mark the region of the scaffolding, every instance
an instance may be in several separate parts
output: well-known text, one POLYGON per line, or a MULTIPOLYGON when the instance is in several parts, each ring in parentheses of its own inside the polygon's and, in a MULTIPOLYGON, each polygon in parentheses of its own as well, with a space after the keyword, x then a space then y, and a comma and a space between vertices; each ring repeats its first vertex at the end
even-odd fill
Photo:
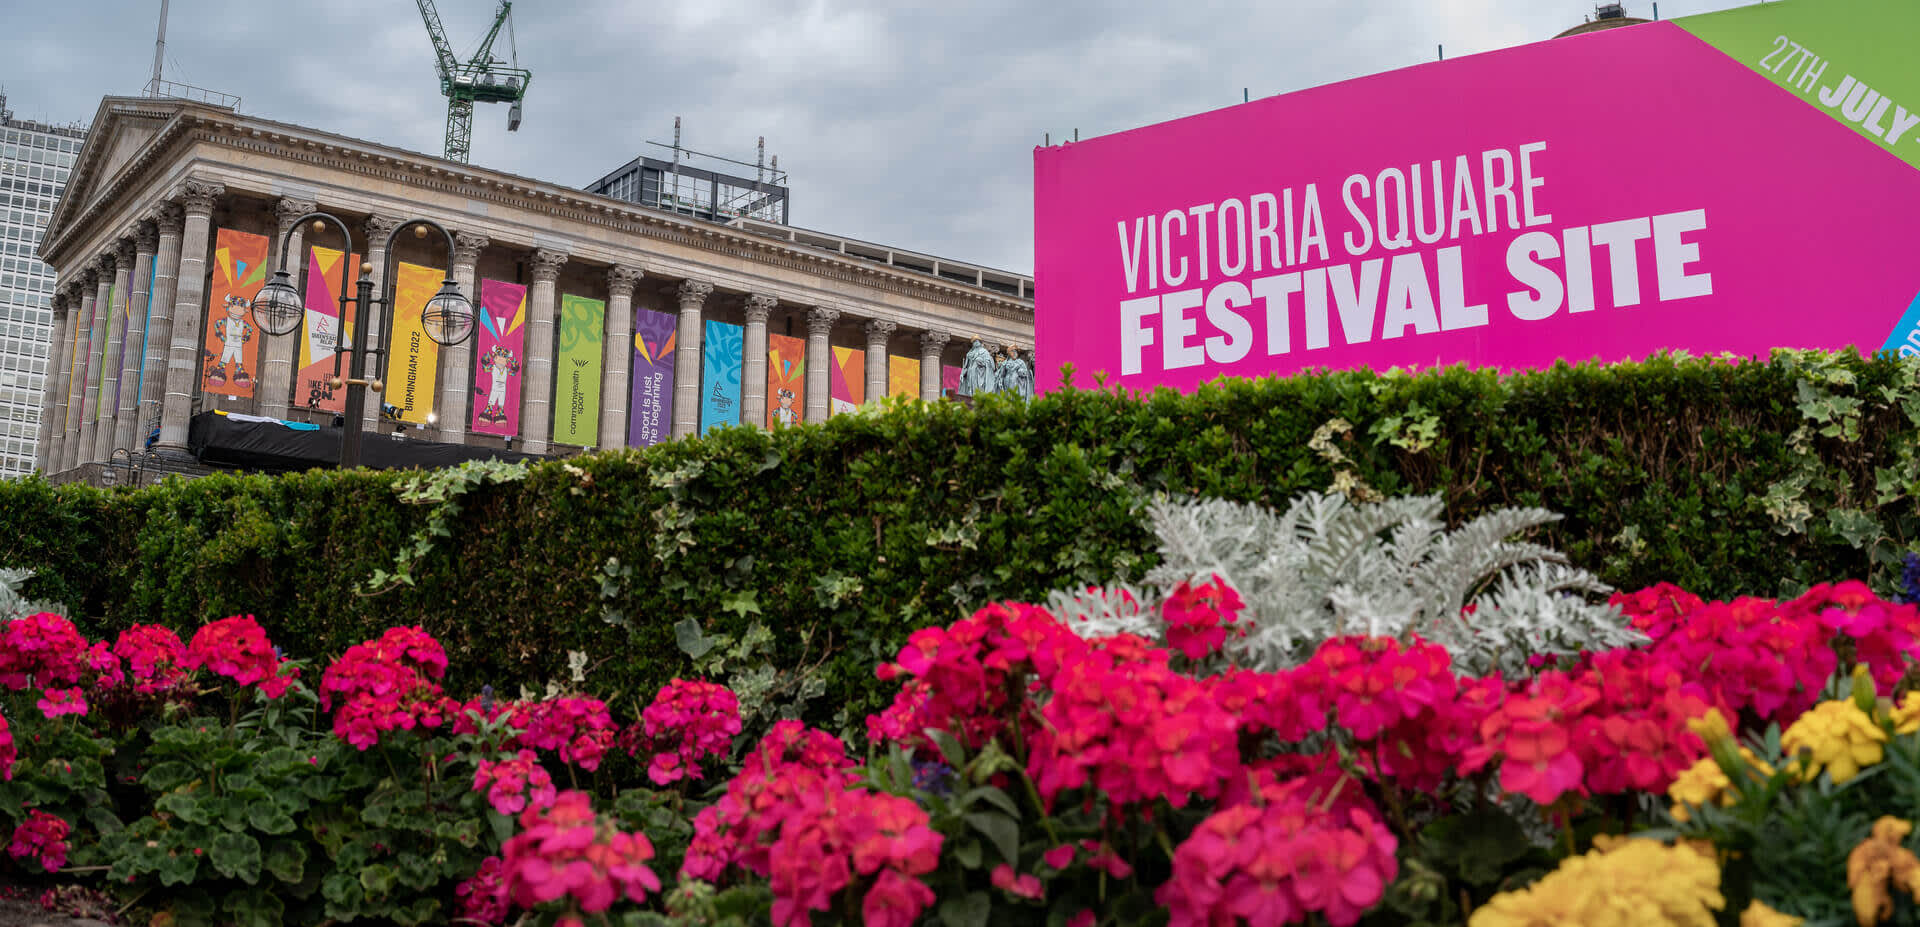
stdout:
POLYGON ((683 147, 680 142, 680 121, 676 118, 674 141, 670 144, 651 141, 647 144, 670 150, 670 158, 639 157, 587 187, 589 192, 695 218, 723 223, 744 219, 785 225, 789 223, 789 174, 779 168, 777 155, 767 159, 764 137, 759 140, 757 160, 751 163, 699 152, 683 147), (695 160, 715 163, 717 168, 697 167, 695 160), (744 169, 753 169, 754 177, 744 176, 744 169))

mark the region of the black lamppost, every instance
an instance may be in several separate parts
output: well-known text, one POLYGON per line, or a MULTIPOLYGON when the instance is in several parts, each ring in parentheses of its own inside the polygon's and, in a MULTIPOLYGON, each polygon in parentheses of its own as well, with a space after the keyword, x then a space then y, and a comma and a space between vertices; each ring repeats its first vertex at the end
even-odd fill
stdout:
MULTIPOLYGON (((381 297, 374 300, 370 262, 363 262, 354 297, 347 296, 347 260, 343 255, 340 274, 341 323, 335 330, 334 372, 329 388, 346 387, 344 431, 339 464, 341 468, 359 467, 366 390, 381 393, 385 385, 379 377, 367 377, 368 355, 376 355, 382 363, 386 360, 392 340, 393 306, 397 257, 393 245, 402 229, 414 228, 416 236, 424 238, 429 228, 440 232, 446 241, 449 272, 439 291, 422 308, 422 324, 428 336, 443 347, 461 343, 473 333, 474 309, 450 275, 454 252, 453 236, 442 226, 426 219, 414 219, 397 226, 388 236, 381 297), (349 375, 343 380, 340 375, 341 338, 349 302, 357 303, 356 322, 364 328, 371 306, 382 306, 380 348, 367 348, 365 336, 351 339, 349 375)), ((281 243, 279 268, 254 299, 252 312, 266 333, 280 337, 296 330, 305 313, 304 303, 286 271, 287 255, 293 229, 312 219, 317 234, 330 222, 341 232, 347 255, 352 252, 352 239, 346 225, 338 218, 325 212, 312 212, 291 224, 281 243)))

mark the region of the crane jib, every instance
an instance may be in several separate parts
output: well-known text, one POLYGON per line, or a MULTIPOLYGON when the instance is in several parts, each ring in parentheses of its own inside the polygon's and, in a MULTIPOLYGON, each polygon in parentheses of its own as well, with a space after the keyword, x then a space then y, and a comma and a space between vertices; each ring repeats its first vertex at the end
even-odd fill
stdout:
POLYGON ((470 59, 463 63, 453 52, 433 0, 415 0, 434 47, 441 91, 449 100, 444 158, 463 163, 468 162, 470 151, 472 109, 474 103, 509 102, 509 131, 517 130, 521 119, 522 103, 532 76, 530 71, 518 66, 511 22, 511 3, 503 0, 498 4, 491 27, 470 59), (503 26, 508 29, 510 61, 502 62, 493 57, 492 49, 503 26))

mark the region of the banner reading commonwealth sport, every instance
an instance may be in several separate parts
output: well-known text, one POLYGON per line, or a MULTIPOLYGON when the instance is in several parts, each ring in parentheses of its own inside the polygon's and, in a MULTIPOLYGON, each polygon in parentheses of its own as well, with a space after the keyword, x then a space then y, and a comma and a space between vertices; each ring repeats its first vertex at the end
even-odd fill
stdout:
POLYGON ((628 446, 645 447, 667 440, 671 432, 671 408, 674 389, 675 340, 677 332, 677 318, 671 314, 642 308, 635 310, 633 358, 628 434, 628 446))
POLYGON ((1222 375, 1260 376, 1317 368, 1428 367, 1458 363, 1513 371, 1565 361, 1638 359, 1663 350, 1762 357, 1775 347, 1885 349, 1920 355, 1920 224, 1920 72, 1910 64, 1920 5, 1909 0, 1791 0, 1586 34, 1390 72, 1036 152, 1037 383, 1050 388, 1067 362, 1085 387, 1101 372, 1125 388, 1192 387, 1222 375))
POLYGON ((216 232, 211 281, 206 306, 202 372, 205 391, 233 398, 254 397, 261 335, 251 315, 252 300, 265 282, 269 238, 222 227, 216 232))
POLYGON ((473 395, 470 428, 477 433, 506 436, 518 435, 524 356, 524 328, 527 312, 527 286, 520 284, 483 278, 480 284, 480 298, 477 310, 473 395))
POLYGON ((767 387, 768 395, 766 427, 799 424, 803 419, 805 404, 805 339, 770 333, 768 340, 769 346, 767 387))
POLYGON ((552 440, 556 443, 590 446, 597 445, 606 306, 603 301, 563 294, 559 321, 553 430, 552 440))
POLYGON ((920 394, 920 382, 921 362, 918 358, 898 356, 888 356, 888 397, 897 397, 918 398, 920 394))
POLYGON ((369 394, 369 402, 377 401, 398 407, 401 421, 426 425, 435 405, 439 345, 426 335, 421 316, 426 303, 438 290, 445 278, 445 272, 400 262, 396 276, 391 330, 392 338, 384 392, 376 399, 369 394))
POLYGON ((743 327, 734 324, 709 320, 704 327, 701 433, 725 426, 740 424, 741 380, 743 357, 743 327))
POLYGON ((942 398, 950 398, 956 393, 960 385, 962 369, 958 366, 946 365, 942 367, 941 384, 942 398))
POLYGON ((830 349, 831 365, 829 376, 830 415, 854 410, 865 401, 864 349, 834 347, 830 349))
MULTIPOLYGON (((351 292, 361 260, 359 256, 316 246, 307 255, 303 320, 293 401, 310 409, 339 413, 344 411, 345 389, 335 390, 328 385, 334 374, 336 341, 340 350, 350 350, 354 333, 355 302, 346 303, 344 324, 339 293, 343 285, 351 292)), ((350 374, 345 357, 341 357, 339 374, 343 380, 350 374)))

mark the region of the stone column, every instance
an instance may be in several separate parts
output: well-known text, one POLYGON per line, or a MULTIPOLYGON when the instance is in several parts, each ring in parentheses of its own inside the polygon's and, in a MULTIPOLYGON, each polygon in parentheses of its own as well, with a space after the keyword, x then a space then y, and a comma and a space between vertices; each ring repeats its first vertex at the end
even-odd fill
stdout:
POLYGON ((191 179, 183 183, 179 194, 184 214, 181 249, 176 280, 176 294, 173 304, 171 340, 168 356, 165 397, 163 401, 161 432, 155 450, 170 456, 187 456, 189 422, 200 377, 202 311, 206 296, 207 278, 206 263, 210 241, 211 216, 215 200, 226 193, 223 185, 191 179))
POLYGON ((452 258, 452 277, 475 308, 476 332, 460 344, 441 347, 442 371, 440 403, 437 411, 439 440, 450 443, 464 443, 469 423, 469 404, 471 396, 471 366, 477 340, 479 316, 484 313, 477 284, 477 262, 480 252, 492 242, 486 236, 467 232, 456 232, 454 236, 455 249, 452 258))
POLYGON ((75 321, 75 344, 73 366, 68 392, 68 412, 65 423, 60 470, 70 470, 79 464, 84 456, 80 447, 81 420, 85 414, 86 384, 89 378, 88 366, 93 348, 93 332, 99 274, 98 265, 91 264, 85 268, 79 283, 79 305, 75 321))
POLYGON ((56 435, 63 424, 66 406, 66 379, 70 374, 68 365, 72 351, 66 290, 56 290, 52 300, 52 325, 47 373, 44 382, 40 427, 36 440, 35 468, 44 476, 51 475, 57 456, 56 435))
POLYGON ((101 460, 99 437, 103 424, 110 437, 112 420, 102 418, 103 382, 107 366, 116 359, 109 353, 109 338, 118 339, 119 331, 109 331, 114 308, 115 279, 117 275, 117 252, 109 252, 99 257, 99 273, 96 286, 83 405, 83 414, 79 436, 77 465, 101 460))
POLYGON ((184 212, 177 203, 164 203, 152 215, 158 237, 151 302, 152 309, 146 341, 147 347, 143 372, 144 386, 141 393, 135 428, 134 450, 144 452, 147 441, 161 413, 166 392, 173 330, 173 316, 182 243, 184 212))
POLYGON ((526 452, 543 454, 549 451, 552 428, 551 412, 557 307, 556 283, 559 272, 568 259, 568 253, 546 249, 536 249, 531 258, 533 282, 529 296, 529 319, 525 348, 526 357, 523 366, 521 432, 526 452))
POLYGON ((126 449, 130 454, 138 451, 133 442, 138 415, 138 390, 142 388, 141 376, 144 366, 145 335, 148 322, 149 291, 152 281, 152 260, 157 248, 157 229, 152 221, 143 219, 137 224, 134 237, 135 249, 125 342, 118 384, 118 402, 115 427, 109 455, 115 450, 126 449))
POLYGON ((640 268, 618 264, 607 271, 607 282, 609 298, 603 347, 603 376, 598 447, 609 449, 625 447, 627 442, 630 372, 633 354, 633 323, 632 296, 635 286, 645 275, 640 268))
POLYGON ((865 404, 876 404, 886 397, 888 389, 888 340, 897 327, 895 322, 881 320, 870 320, 864 327, 866 335, 865 368, 866 387, 865 404))
POLYGON ((751 294, 745 302, 746 323, 744 337, 742 379, 742 417, 744 423, 754 427, 767 428, 768 335, 767 324, 771 310, 778 304, 775 297, 763 294, 751 294))
POLYGON ((103 363, 100 413, 97 417, 96 438, 92 453, 95 460, 108 461, 113 451, 115 434, 118 426, 121 376, 126 345, 131 277, 136 252, 133 237, 127 236, 119 240, 115 253, 115 272, 110 292, 111 304, 103 363))
POLYGON ((696 434, 700 429, 704 321, 703 316, 704 301, 714 290, 713 284, 704 281, 684 280, 678 290, 679 310, 675 355, 675 391, 673 407, 672 437, 681 437, 696 434))
POLYGON ((920 371, 921 375, 920 391, 922 400, 933 401, 942 399, 942 359, 944 350, 951 337, 950 333, 928 330, 920 335, 921 363, 920 371))
MULTIPOLYGON (((284 419, 288 414, 293 388, 293 369, 302 335, 301 327, 296 327, 293 332, 283 336, 268 335, 262 330, 261 369, 258 384, 258 408, 261 415, 284 419)), ((277 231, 271 243, 272 253, 268 263, 269 274, 285 269, 296 287, 300 286, 306 266, 305 229, 296 224, 299 218, 316 210, 316 202, 283 197, 276 204, 277 231), (284 240, 286 244, 284 254, 281 249, 284 240)))
POLYGON ((840 315, 839 311, 824 307, 815 307, 808 311, 808 337, 805 368, 805 404, 804 421, 811 423, 823 422, 829 417, 831 409, 830 394, 831 332, 840 315))
MULTIPOLYGON (((367 260, 372 269, 373 293, 376 301, 384 297, 384 279, 388 239, 403 224, 401 219, 375 215, 366 220, 364 228, 367 244, 367 260)), ((356 309, 364 318, 357 317, 355 323, 356 335, 365 341, 366 350, 370 352, 381 348, 381 320, 390 308, 376 305, 356 309)), ((381 407, 386 403, 385 391, 376 393, 368 389, 363 418, 364 432, 370 434, 379 432, 381 407)), ((368 379, 385 380, 390 358, 380 354, 373 368, 366 371, 368 379)), ((370 361, 375 357, 369 352, 370 361)))

